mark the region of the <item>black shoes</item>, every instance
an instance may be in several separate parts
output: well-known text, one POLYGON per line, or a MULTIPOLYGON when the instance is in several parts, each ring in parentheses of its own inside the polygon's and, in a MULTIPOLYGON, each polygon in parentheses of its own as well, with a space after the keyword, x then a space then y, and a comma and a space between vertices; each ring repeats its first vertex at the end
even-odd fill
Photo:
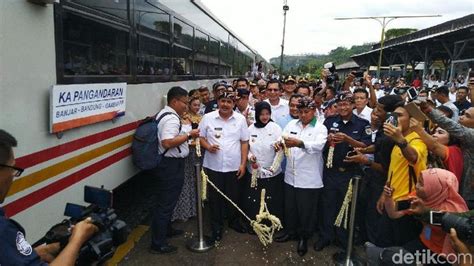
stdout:
POLYGON ((178 248, 174 246, 172 246, 168 244, 167 244, 160 247, 155 247, 151 246, 149 250, 150 253, 155 254, 162 255, 167 254, 171 254, 176 253, 178 248))
POLYGON ((320 251, 324 249, 325 247, 329 246, 330 242, 319 239, 321 240, 316 241, 314 245, 314 250, 316 251, 320 251))
POLYGON ((308 251, 307 244, 307 240, 305 239, 300 239, 297 246, 297 252, 299 256, 304 256, 307 252, 308 251))
POLYGON ((283 235, 275 237, 274 240, 276 242, 281 243, 289 241, 292 241, 298 239, 294 236, 289 234, 283 234, 283 235))
POLYGON ((183 234, 184 232, 183 230, 175 229, 170 227, 167 231, 166 237, 170 238, 178 236, 183 234))

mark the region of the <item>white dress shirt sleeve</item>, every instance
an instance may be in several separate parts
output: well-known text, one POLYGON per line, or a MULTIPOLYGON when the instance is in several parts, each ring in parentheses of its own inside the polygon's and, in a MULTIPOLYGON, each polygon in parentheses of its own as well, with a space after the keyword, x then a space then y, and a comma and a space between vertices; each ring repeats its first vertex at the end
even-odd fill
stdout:
POLYGON ((240 140, 243 141, 249 141, 250 134, 249 132, 247 123, 245 118, 242 120, 240 120, 241 125, 240 128, 240 140))
POLYGON ((321 153, 324 147, 327 140, 327 129, 325 126, 318 122, 315 126, 314 130, 316 134, 316 138, 312 140, 304 141, 304 146, 303 150, 307 153, 310 154, 321 153))

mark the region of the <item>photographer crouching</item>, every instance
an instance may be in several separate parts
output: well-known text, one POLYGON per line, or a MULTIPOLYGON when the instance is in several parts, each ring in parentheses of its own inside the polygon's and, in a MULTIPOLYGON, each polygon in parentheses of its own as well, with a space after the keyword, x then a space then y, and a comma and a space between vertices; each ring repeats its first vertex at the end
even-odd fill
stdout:
POLYGON ((444 169, 434 168, 422 171, 416 186, 416 191, 410 195, 405 208, 403 201, 394 202, 392 198, 393 187, 385 186, 384 191, 386 195, 385 208, 390 218, 394 219, 406 215, 413 215, 423 223, 423 229, 418 238, 398 247, 381 248, 366 242, 366 253, 371 265, 435 265, 450 265, 454 263, 461 265, 472 265, 472 255, 466 245, 462 241, 472 244, 473 226, 472 219, 457 216, 449 213, 460 213, 468 211, 467 205, 461 196, 457 193, 458 187, 458 181, 454 174, 444 169))
MULTIPOLYGON (((13 220, 6 217, 3 208, 0 206, 0 248, 1 252, 0 261, 0 265, 48 265, 74 265, 77 257, 83 244, 96 233, 100 229, 92 223, 92 219, 88 218, 76 224, 73 229, 67 245, 60 252, 60 243, 55 243, 39 246, 33 249, 29 243, 25 240, 25 232, 21 225, 13 220)), ((5 131, 0 129, 0 202, 2 204, 11 186, 14 177, 19 177, 24 170, 15 166, 15 160, 13 148, 17 146, 17 141, 12 135, 5 131)))

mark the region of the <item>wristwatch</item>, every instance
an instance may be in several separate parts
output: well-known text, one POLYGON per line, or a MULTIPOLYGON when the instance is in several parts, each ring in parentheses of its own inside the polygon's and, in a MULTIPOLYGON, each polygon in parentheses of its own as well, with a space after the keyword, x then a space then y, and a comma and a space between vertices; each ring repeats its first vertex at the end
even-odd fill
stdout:
POLYGON ((399 143, 397 143, 397 146, 401 149, 405 149, 408 145, 408 143, 405 139, 403 142, 399 143))

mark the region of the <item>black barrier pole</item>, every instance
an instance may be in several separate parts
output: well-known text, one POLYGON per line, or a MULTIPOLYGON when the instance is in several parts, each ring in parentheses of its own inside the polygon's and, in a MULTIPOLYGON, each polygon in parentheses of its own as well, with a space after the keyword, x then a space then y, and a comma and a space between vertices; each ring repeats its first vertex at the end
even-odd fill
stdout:
POLYGON ((196 190, 197 198, 197 216, 198 238, 190 239, 187 243, 187 248, 194 252, 205 252, 209 250, 213 247, 212 242, 207 236, 204 236, 203 229, 203 223, 202 204, 201 189, 202 191, 201 167, 200 163, 196 163, 195 168, 197 180, 196 179, 197 191, 196 190))
POLYGON ((347 248, 346 252, 343 252, 334 254, 334 258, 337 266, 342 265, 348 266, 357 265, 365 265, 362 263, 353 256, 352 256, 355 221, 356 210, 359 188, 359 184, 362 177, 358 175, 352 178, 353 182, 353 186, 351 204, 350 216, 348 234, 348 239, 347 248))

